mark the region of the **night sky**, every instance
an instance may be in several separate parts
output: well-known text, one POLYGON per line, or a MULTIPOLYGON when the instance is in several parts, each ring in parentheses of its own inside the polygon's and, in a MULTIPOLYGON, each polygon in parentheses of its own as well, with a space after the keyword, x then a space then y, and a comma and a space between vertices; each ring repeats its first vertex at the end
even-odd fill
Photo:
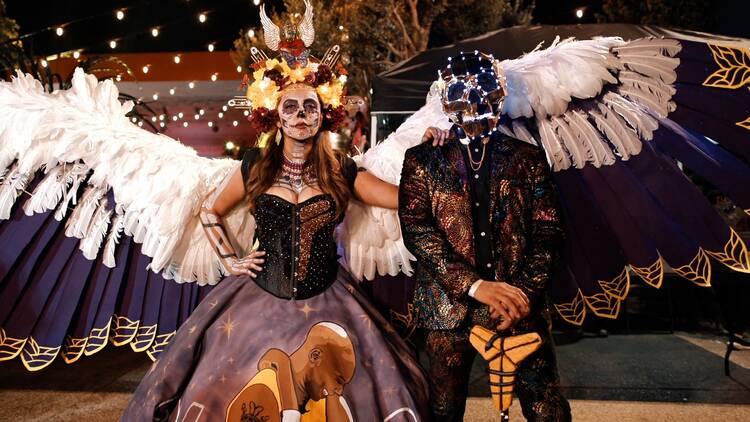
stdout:
MULTIPOLYGON (((47 55, 62 51, 82 49, 90 53, 104 53, 113 51, 108 47, 109 40, 118 39, 117 51, 196 51, 205 50, 209 43, 214 43, 217 50, 230 50, 241 29, 251 26, 259 26, 258 7, 253 5, 251 0, 207 0, 67 1, 6 0, 8 15, 19 22, 22 34, 38 31, 46 27, 53 27, 52 31, 47 31, 25 40, 26 46, 32 48, 35 55, 47 55), (118 21, 114 16, 114 11, 120 8, 127 8, 124 21, 118 21), (64 28, 64 36, 58 37, 54 32, 54 27, 69 22, 74 22, 64 28), (198 13, 208 11, 206 23, 198 23, 198 13), (153 38, 150 33, 152 28, 159 26, 159 37, 153 38)), ((600 1, 570 0, 537 0, 534 16, 535 23, 548 24, 595 23, 595 13, 600 11, 600 1), (582 20, 575 17, 575 9, 585 7, 586 12, 582 20)), ((750 8, 749 2, 741 0, 716 1, 716 14, 721 34, 750 37, 750 28, 745 19, 750 8)), ((282 4, 282 0, 272 0, 265 3, 278 6, 282 4)))

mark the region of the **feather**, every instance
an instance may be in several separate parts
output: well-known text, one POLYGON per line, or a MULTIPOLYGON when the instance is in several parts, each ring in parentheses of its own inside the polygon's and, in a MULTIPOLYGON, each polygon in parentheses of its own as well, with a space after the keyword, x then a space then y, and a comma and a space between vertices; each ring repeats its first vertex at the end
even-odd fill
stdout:
POLYGON ((622 160, 627 160, 632 156, 639 154, 642 148, 641 141, 638 137, 634 129, 630 128, 627 124, 617 113, 600 103, 598 104, 599 110, 590 112, 590 115, 594 120, 599 131, 614 145, 622 160))
POLYGON ((621 46, 614 47, 613 50, 618 56, 637 55, 667 55, 671 57, 675 56, 681 51, 682 47, 678 40, 672 39, 665 39, 659 38, 647 37, 627 42, 621 46))
POLYGON ((569 168, 571 164, 568 154, 563 147, 552 123, 549 119, 545 118, 537 119, 541 142, 548 159, 554 171, 560 171, 569 168))
POLYGON ((115 253, 116 246, 119 242, 120 236, 123 231, 123 222, 124 222, 122 214, 117 213, 112 221, 112 227, 107 239, 102 256, 102 263, 109 268, 114 268, 116 264, 114 253, 115 253))
POLYGON ((587 161, 591 163, 597 168, 603 165, 610 165, 614 163, 615 159, 613 154, 609 147, 602 141, 600 135, 587 119, 583 112, 577 111, 570 111, 564 115, 565 119, 574 131, 577 140, 582 146, 586 154, 587 161))
POLYGON ((641 139, 650 140, 653 138, 653 133, 658 127, 658 122, 641 108, 614 92, 606 93, 602 102, 610 108, 620 114, 627 122, 630 126, 634 128, 641 139))
MULTIPOLYGON (((221 272, 209 270, 219 264, 204 235, 199 230, 191 240, 186 229, 209 191, 240 164, 234 160, 200 158, 194 150, 166 136, 150 133, 133 124, 126 115, 132 108, 132 103, 119 103, 117 87, 110 81, 97 82, 96 78, 76 68, 70 89, 46 94, 41 84, 30 76, 20 73, 10 82, 0 82, 0 160, 5 163, 34 171, 42 166, 46 167, 48 174, 38 186, 23 211, 29 213, 56 208, 55 218, 66 221, 67 234, 88 239, 84 247, 88 256, 96 256, 94 247, 105 247, 102 258, 106 265, 114 266, 114 248, 122 232, 132 235, 136 241, 143 242, 140 252, 151 257, 154 272, 166 268, 179 268, 178 282, 216 283, 221 272), (92 236, 101 234, 101 205, 90 197, 95 192, 112 192, 116 206, 116 223, 103 245, 92 236), (177 246, 186 236, 191 242, 185 243, 187 250, 176 251, 177 246), (88 185, 81 203, 77 205, 79 189, 88 185), (196 280, 196 274, 215 278, 196 280), (73 217, 67 214, 70 207, 75 209, 73 217)), ((6 177, 0 187, 5 194, 3 207, 10 208, 6 177)), ((244 235, 239 237, 244 250, 251 240, 244 235)))
POLYGON ((513 131, 513 137, 533 145, 538 145, 536 141, 529 131, 526 126, 522 121, 518 120, 514 120, 512 123, 513 131))
POLYGON ((628 56, 626 61, 623 57, 623 63, 625 68, 642 74, 652 78, 656 78, 667 84, 673 84, 676 80, 676 69, 679 64, 679 59, 675 58, 659 56, 637 56, 628 56))
POLYGON ((532 52, 514 60, 504 60, 500 66, 506 78, 507 94, 502 109, 503 113, 514 119, 521 117, 536 117, 555 116, 564 113, 573 98, 585 99, 594 97, 600 93, 604 85, 618 82, 613 73, 623 67, 611 51, 613 47, 625 45, 621 38, 598 38, 593 40, 577 41, 570 39, 555 43, 547 49, 532 52), (588 71, 581 72, 582 67, 588 71))
POLYGON ((573 130, 568 124, 563 117, 552 117, 551 122, 570 157, 574 167, 579 169, 583 167, 587 161, 586 154, 582 145, 578 141, 577 143, 576 135, 573 130))
POLYGON ((90 260, 96 259, 108 229, 112 212, 111 210, 107 210, 107 200, 105 198, 95 213, 92 219, 91 224, 87 231, 86 235, 80 240, 79 248, 83 253, 84 257, 90 260))
POLYGON ((21 173, 17 167, 10 171, 6 179, 0 185, 0 220, 10 219, 11 210, 17 199, 24 190, 29 181, 29 174, 21 173))

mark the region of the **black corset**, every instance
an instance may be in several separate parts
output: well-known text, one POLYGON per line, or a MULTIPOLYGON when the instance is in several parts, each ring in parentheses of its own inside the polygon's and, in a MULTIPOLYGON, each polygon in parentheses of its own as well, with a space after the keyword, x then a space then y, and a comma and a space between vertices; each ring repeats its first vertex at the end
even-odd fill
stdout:
POLYGON ((255 281, 263 289, 276 296, 289 299, 306 299, 321 293, 334 281, 338 266, 334 231, 337 223, 334 200, 328 195, 318 195, 295 205, 273 194, 261 194, 257 199, 254 216, 256 221, 256 236, 259 242, 259 250, 266 252, 265 262, 255 281))

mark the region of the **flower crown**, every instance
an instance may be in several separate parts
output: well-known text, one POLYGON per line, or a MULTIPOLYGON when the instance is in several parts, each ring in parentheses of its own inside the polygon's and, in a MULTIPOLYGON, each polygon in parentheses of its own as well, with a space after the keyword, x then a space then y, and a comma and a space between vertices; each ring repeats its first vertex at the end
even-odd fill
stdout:
POLYGON ((254 47, 250 49, 253 62, 252 83, 246 74, 242 84, 248 87, 244 98, 238 97, 230 101, 230 105, 251 110, 250 123, 261 134, 276 130, 279 119, 276 109, 283 90, 293 84, 305 84, 315 89, 321 101, 323 118, 321 130, 336 131, 345 117, 344 104, 344 88, 347 78, 347 73, 343 66, 337 62, 340 57, 338 44, 329 48, 323 59, 319 61, 310 56, 309 46, 314 42, 313 9, 309 1, 305 0, 306 10, 301 23, 296 27, 289 23, 284 26, 284 40, 281 39, 281 30, 267 16, 262 5, 260 9, 260 18, 263 26, 265 43, 272 51, 279 51, 279 57, 270 59, 264 52, 254 47))

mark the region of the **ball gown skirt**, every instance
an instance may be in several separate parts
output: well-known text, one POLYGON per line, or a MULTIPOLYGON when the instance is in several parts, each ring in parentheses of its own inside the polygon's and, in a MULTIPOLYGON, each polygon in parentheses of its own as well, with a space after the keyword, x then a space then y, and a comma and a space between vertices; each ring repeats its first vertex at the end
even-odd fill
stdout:
POLYGON ((311 327, 322 322, 335 324, 343 328, 353 344, 356 362, 353 378, 344 388, 343 395, 355 421, 409 421, 426 420, 425 413, 427 384, 425 378, 407 346, 364 296, 356 283, 345 270, 339 269, 335 282, 322 293, 305 300, 282 299, 263 290, 248 276, 230 276, 221 281, 198 306, 145 376, 122 417, 122 421, 168 420, 191 421, 215 421, 234 420, 226 415, 234 399, 258 372, 258 361, 269 349, 276 348, 290 355, 303 343, 311 327))

